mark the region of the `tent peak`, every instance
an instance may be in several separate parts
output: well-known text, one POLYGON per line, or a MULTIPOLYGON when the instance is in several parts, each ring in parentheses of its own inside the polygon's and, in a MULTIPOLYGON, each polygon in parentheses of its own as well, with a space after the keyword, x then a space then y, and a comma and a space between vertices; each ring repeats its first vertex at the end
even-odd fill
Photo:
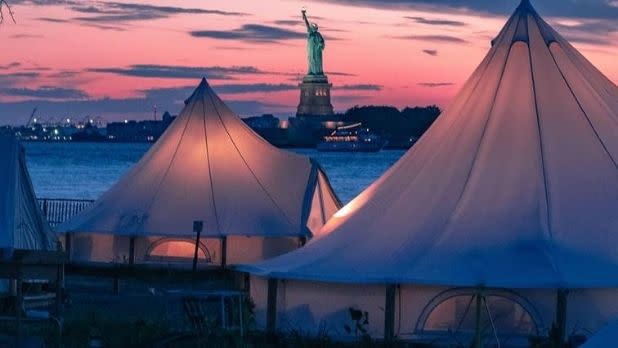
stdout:
POLYGON ((201 81, 196 90, 202 92, 210 88, 210 87, 205 77, 202 77, 201 81))
POLYGON ((530 1, 531 0, 521 0, 520 5, 519 3, 518 9, 523 10, 530 11, 534 11, 534 9, 530 1))
POLYGON ((185 105, 186 105, 196 96, 203 96, 210 88, 210 87, 205 77, 202 77, 200 83, 188 99, 185 100, 185 105))

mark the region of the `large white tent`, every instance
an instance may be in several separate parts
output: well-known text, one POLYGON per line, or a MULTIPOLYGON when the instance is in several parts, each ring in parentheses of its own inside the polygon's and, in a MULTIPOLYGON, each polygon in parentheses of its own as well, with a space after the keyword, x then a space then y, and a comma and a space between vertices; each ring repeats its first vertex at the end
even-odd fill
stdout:
POLYGON ((325 330, 336 336, 356 333, 343 325, 350 322, 349 307, 368 312, 367 331, 377 337, 414 337, 418 339, 461 340, 465 334, 478 333, 480 326, 502 339, 546 334, 554 320, 558 334, 575 330, 595 330, 613 316, 618 316, 618 217, 618 88, 543 20, 527 0, 523 0, 492 44, 492 48, 444 113, 409 152, 369 188, 334 215, 318 238, 300 250, 241 269, 252 272, 251 287, 260 322, 274 328, 312 331, 325 330))
POLYGON ((57 240, 43 216, 36 199, 26 165, 24 149, 14 136, 0 135, 0 194, 0 252, 4 258, 11 257, 14 250, 57 250, 57 240))
POLYGON ((204 221, 201 236, 201 258, 210 263, 220 264, 255 261, 281 254, 296 248, 315 234, 341 205, 317 163, 303 156, 275 148, 255 133, 235 114, 230 110, 203 79, 186 104, 179 116, 140 161, 90 208, 59 227, 59 231, 66 233, 67 248, 73 261, 118 262, 160 262, 181 261, 193 255, 196 235, 192 229, 194 221, 204 221))

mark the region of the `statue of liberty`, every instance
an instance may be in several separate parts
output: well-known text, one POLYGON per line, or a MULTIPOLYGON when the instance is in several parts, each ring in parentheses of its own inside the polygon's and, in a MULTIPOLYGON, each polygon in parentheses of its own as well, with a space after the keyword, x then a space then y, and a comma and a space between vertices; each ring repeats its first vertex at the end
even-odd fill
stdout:
POLYGON ((323 68, 322 52, 325 46, 325 42, 323 37, 318 31, 318 25, 314 23, 309 23, 306 14, 306 10, 304 7, 301 12, 304 20, 307 27, 308 35, 307 49, 308 53, 308 75, 324 75, 323 68))

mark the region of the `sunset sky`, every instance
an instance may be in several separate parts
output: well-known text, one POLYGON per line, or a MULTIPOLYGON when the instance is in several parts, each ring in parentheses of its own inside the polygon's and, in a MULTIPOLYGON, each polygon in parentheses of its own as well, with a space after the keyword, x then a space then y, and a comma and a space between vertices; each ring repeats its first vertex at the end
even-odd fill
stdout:
MULTIPOLYGON (((280 0, 207 1, 203 0, 128 1, 52 0, 8 0, 12 5, 17 23, 12 22, 5 11, 5 21, 0 27, 0 124, 25 124, 33 107, 39 107, 39 118, 43 120, 102 118, 109 121, 130 118, 151 118, 154 104, 160 111, 178 112, 201 76, 205 76, 224 100, 243 117, 268 112, 283 116, 292 115, 298 102, 298 82, 306 70, 306 33, 300 14, 301 6, 307 6, 309 19, 316 22, 326 39, 325 70, 333 85, 333 104, 338 112, 354 105, 383 104, 398 106, 437 104, 445 107, 490 47, 491 41, 520 0, 334 0, 312 1, 280 0)), ((618 0, 532 0, 539 13, 616 84, 618 78, 618 0)))

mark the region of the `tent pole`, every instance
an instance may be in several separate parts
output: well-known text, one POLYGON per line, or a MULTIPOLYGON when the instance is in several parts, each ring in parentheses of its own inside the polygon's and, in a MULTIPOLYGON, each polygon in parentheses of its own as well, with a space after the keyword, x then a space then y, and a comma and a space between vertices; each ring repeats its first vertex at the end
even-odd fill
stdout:
POLYGON ((566 330, 567 308, 567 300, 568 290, 562 289, 558 289, 557 292, 556 315, 556 322, 555 347, 560 348, 564 347, 566 330))
POLYGON ((276 332, 277 300, 277 279, 269 278, 268 281, 267 306, 267 318, 266 329, 269 334, 273 334, 276 332))
POLYGON ((221 262, 222 268, 225 268, 227 264, 227 237, 225 236, 224 235, 221 239, 221 262))
POLYGON ((129 263, 130 265, 134 265, 135 261, 135 237, 131 236, 129 240, 129 263))
POLYGON ((395 336, 394 332, 395 322, 395 301, 396 291, 397 285, 393 284, 389 284, 386 286, 385 305, 385 312, 384 337, 385 341, 392 341, 395 336))
POLYGON ((199 220, 195 220, 194 222, 193 220, 193 232, 196 233, 196 237, 194 253, 192 268, 193 273, 196 273, 199 254, 199 249, 201 233, 203 228, 203 221, 199 220))

